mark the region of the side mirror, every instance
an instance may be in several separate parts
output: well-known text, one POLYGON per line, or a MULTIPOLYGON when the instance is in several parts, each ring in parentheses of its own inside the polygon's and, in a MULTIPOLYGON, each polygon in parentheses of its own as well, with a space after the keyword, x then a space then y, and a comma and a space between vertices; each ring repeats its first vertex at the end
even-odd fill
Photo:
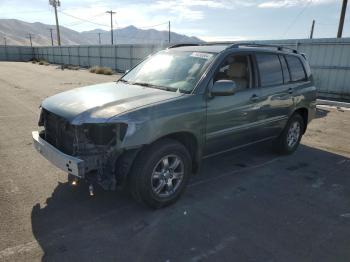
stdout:
POLYGON ((233 95, 236 91, 237 87, 235 82, 231 80, 219 80, 214 83, 211 91, 211 95, 214 96, 228 96, 233 95))

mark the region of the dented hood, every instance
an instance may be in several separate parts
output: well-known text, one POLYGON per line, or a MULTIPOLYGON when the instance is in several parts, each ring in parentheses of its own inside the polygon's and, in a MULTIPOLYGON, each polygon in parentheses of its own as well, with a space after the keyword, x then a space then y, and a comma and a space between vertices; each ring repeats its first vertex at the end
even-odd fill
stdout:
POLYGON ((128 84, 120 82, 118 83, 113 82, 111 83, 107 83, 78 88, 52 96, 44 100, 42 104, 43 108, 53 113, 66 119, 74 124, 91 123, 99 123, 107 121, 110 118, 127 112, 134 109, 178 97, 182 95, 181 93, 174 92, 128 84))

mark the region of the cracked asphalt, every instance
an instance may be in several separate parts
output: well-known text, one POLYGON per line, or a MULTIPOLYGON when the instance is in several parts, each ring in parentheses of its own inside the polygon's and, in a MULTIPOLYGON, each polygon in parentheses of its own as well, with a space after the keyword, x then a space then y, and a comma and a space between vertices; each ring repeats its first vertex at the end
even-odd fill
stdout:
POLYGON ((75 71, 59 70, 56 65, 43 66, 26 63, 0 62, 0 261, 294 261, 350 261, 350 109, 319 106, 316 119, 311 123, 299 149, 291 156, 279 156, 271 152, 271 145, 266 143, 205 160, 200 175, 192 179, 184 195, 177 204, 161 210, 152 211, 136 203, 124 192, 104 192, 98 189, 95 197, 90 198, 85 184, 72 188, 67 182, 66 174, 55 168, 37 153, 32 144, 31 131, 37 128, 40 101, 50 95, 79 86, 116 80, 118 76, 104 76, 92 74, 84 70, 75 71))

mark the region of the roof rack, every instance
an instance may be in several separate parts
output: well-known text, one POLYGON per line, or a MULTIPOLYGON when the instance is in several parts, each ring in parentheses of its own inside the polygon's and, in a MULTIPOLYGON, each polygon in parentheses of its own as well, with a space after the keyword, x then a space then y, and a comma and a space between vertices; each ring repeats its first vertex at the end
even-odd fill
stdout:
POLYGON ((226 45, 231 44, 232 46, 233 42, 204 42, 202 43, 182 43, 173 45, 168 47, 167 49, 182 47, 187 46, 205 46, 222 45, 226 45))
POLYGON ((201 44, 191 43, 186 43, 188 44, 184 43, 182 44, 176 44, 168 47, 167 49, 175 48, 179 47, 188 46, 198 46, 201 44))
POLYGON ((285 47, 277 45, 262 44, 250 43, 236 43, 227 47, 227 49, 234 48, 238 48, 242 46, 251 47, 262 47, 275 48, 279 51, 288 50, 293 53, 298 54, 299 52, 295 49, 287 47, 285 47))

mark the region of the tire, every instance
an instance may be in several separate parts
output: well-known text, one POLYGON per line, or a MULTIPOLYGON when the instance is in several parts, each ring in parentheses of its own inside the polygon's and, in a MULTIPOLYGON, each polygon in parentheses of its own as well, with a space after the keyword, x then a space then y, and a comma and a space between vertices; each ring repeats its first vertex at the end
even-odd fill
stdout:
POLYGON ((297 148, 300 143, 300 141, 302 137, 305 126, 304 120, 302 116, 297 113, 292 115, 292 116, 289 120, 285 128, 281 134, 277 139, 275 144, 275 148, 278 153, 286 155, 293 153, 297 148))
POLYGON ((177 201, 183 192, 187 184, 192 168, 192 163, 190 154, 183 144, 171 139, 162 139, 147 147, 139 153, 132 167, 129 182, 129 188, 134 198, 138 201, 152 208, 156 209, 167 206, 177 201))

